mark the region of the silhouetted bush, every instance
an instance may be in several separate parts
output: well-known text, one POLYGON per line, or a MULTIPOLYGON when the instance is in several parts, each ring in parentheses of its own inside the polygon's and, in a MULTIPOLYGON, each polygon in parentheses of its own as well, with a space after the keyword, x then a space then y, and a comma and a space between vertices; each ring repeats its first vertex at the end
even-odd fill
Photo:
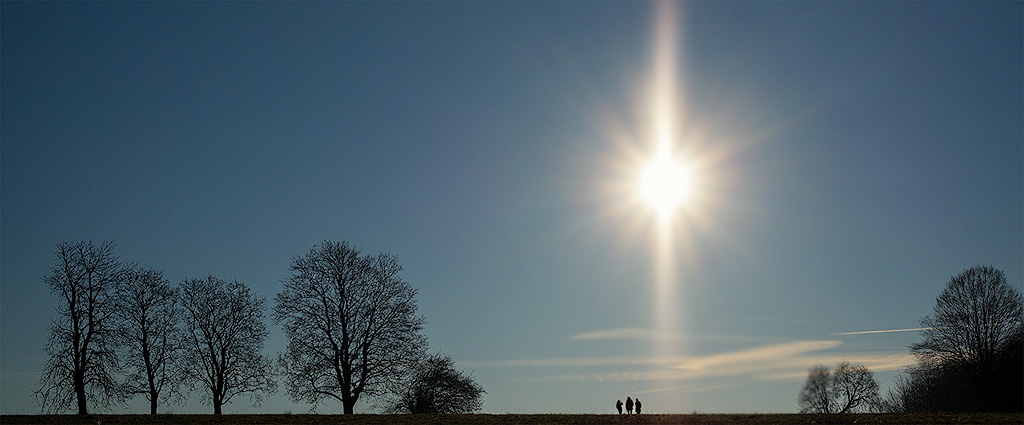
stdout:
POLYGON ((477 412, 482 409, 482 395, 486 392, 472 377, 461 373, 454 368, 454 363, 450 357, 439 354, 429 357, 414 369, 409 381, 388 410, 394 413, 427 414, 456 414, 477 412))

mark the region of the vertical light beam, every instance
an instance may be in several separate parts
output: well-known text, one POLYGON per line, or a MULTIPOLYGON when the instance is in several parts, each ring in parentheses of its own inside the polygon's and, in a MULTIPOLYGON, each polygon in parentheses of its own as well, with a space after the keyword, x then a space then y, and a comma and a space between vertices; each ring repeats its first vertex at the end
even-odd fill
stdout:
MULTIPOLYGON (((653 150, 652 154, 661 158, 672 158, 679 131, 677 120, 680 114, 677 98, 679 94, 677 88, 677 49, 676 42, 677 34, 676 9, 674 1, 663 0, 658 2, 656 9, 653 69, 651 92, 653 150)), ((675 309, 676 301, 677 272, 673 242, 674 235, 672 218, 675 213, 671 208, 657 211, 654 225, 656 237, 654 273, 655 285, 654 316, 655 328, 663 335, 675 335, 679 318, 675 309)), ((657 340, 655 349, 658 356, 670 356, 674 354, 674 342, 671 337, 657 340)))

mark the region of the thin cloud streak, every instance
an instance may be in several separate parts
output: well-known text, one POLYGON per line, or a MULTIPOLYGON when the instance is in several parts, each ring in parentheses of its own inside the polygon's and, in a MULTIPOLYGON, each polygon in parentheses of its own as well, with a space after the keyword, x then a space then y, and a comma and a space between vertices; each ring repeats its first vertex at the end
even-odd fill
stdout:
MULTIPOLYGON (((935 329, 948 329, 952 327, 923 327, 923 328, 892 329, 888 330, 883 330, 861 331, 828 334, 830 336, 859 335, 868 334, 891 333, 900 332, 911 332, 935 329)), ((1001 322, 995 323, 981 325, 986 327, 993 326, 1014 325, 1023 323, 1021 322, 1001 322)), ((964 328, 968 326, 953 327, 954 328, 964 328)))
POLYGON ((850 332, 834 333, 828 335, 830 336, 860 335, 871 334, 891 333, 904 332, 913 332, 927 330, 934 328, 928 327, 923 328, 918 328, 896 329, 882 330, 860 331, 850 332))

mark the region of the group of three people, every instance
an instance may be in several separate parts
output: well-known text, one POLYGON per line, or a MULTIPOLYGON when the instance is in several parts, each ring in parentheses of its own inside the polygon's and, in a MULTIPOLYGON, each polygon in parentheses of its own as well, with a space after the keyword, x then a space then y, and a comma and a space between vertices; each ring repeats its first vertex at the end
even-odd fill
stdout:
MULTIPOLYGON (((634 401, 631 397, 627 397, 625 404, 627 414, 632 414, 635 405, 636 414, 640 414, 642 406, 641 402, 638 398, 634 401)), ((621 415, 623 412, 623 403, 621 400, 617 400, 616 405, 617 412, 621 415)))

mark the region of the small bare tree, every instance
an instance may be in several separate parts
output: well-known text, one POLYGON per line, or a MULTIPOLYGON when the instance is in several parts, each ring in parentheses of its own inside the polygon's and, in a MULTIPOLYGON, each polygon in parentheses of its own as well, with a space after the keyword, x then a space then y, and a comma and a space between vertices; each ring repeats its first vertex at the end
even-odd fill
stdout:
POLYGON ((202 401, 213 404, 214 414, 221 414, 223 405, 229 402, 236 395, 248 393, 255 404, 260 402, 262 395, 272 393, 276 388, 272 364, 261 352, 268 332, 263 322, 264 314, 264 299, 253 294, 247 286, 237 281, 224 281, 210 275, 205 279, 187 279, 180 284, 185 330, 184 358, 188 374, 208 390, 202 401))
POLYGON ((118 388, 115 376, 118 366, 116 320, 117 292, 129 268, 120 262, 113 252, 115 245, 112 241, 96 245, 91 242, 65 242, 55 245, 56 262, 44 280, 54 294, 59 295, 58 316, 51 324, 50 338, 44 350, 48 356, 40 381, 40 388, 34 394, 43 411, 62 411, 77 406, 78 415, 88 414, 87 404, 91 402, 102 407, 108 407, 117 400, 118 388))
POLYGON ((183 399, 180 389, 185 380, 181 368, 181 337, 178 325, 181 309, 177 302, 176 291, 163 276, 162 272, 149 269, 136 269, 131 271, 121 293, 121 306, 118 310, 119 331, 125 352, 123 370, 125 378, 122 384, 122 391, 127 398, 142 394, 150 403, 150 414, 157 414, 158 401, 179 401, 183 399))
POLYGON ((482 395, 487 391, 469 375, 464 375, 455 369, 453 361, 449 356, 438 354, 427 358, 414 369, 409 379, 390 406, 388 410, 395 413, 412 414, 460 414, 476 412, 483 408, 482 395))
POLYGON ((362 395, 380 396, 392 390, 407 372, 425 355, 426 339, 420 334, 424 319, 416 313, 415 290, 398 275, 401 267, 392 255, 365 256, 346 242, 325 241, 322 245, 313 247, 307 255, 292 260, 291 277, 284 281, 284 290, 276 296, 275 321, 283 326, 288 342, 287 351, 279 358, 291 400, 316 405, 328 397, 340 401, 346 414, 353 414, 355 404, 362 395))
POLYGON ((825 365, 816 365, 809 370, 808 377, 804 387, 799 397, 798 402, 801 409, 801 413, 824 413, 829 414, 833 412, 833 399, 831 391, 831 372, 825 365))
POLYGON ((844 361, 839 364, 833 373, 833 384, 837 399, 838 413, 849 413, 868 412, 876 409, 880 404, 879 386, 871 371, 865 366, 861 364, 853 364, 844 361))
POLYGON ((810 368, 808 379, 798 399, 801 413, 839 414, 865 412, 878 409, 880 405, 879 386, 871 371, 861 364, 853 364, 844 361, 839 364, 833 372, 826 367, 821 365, 810 368))

